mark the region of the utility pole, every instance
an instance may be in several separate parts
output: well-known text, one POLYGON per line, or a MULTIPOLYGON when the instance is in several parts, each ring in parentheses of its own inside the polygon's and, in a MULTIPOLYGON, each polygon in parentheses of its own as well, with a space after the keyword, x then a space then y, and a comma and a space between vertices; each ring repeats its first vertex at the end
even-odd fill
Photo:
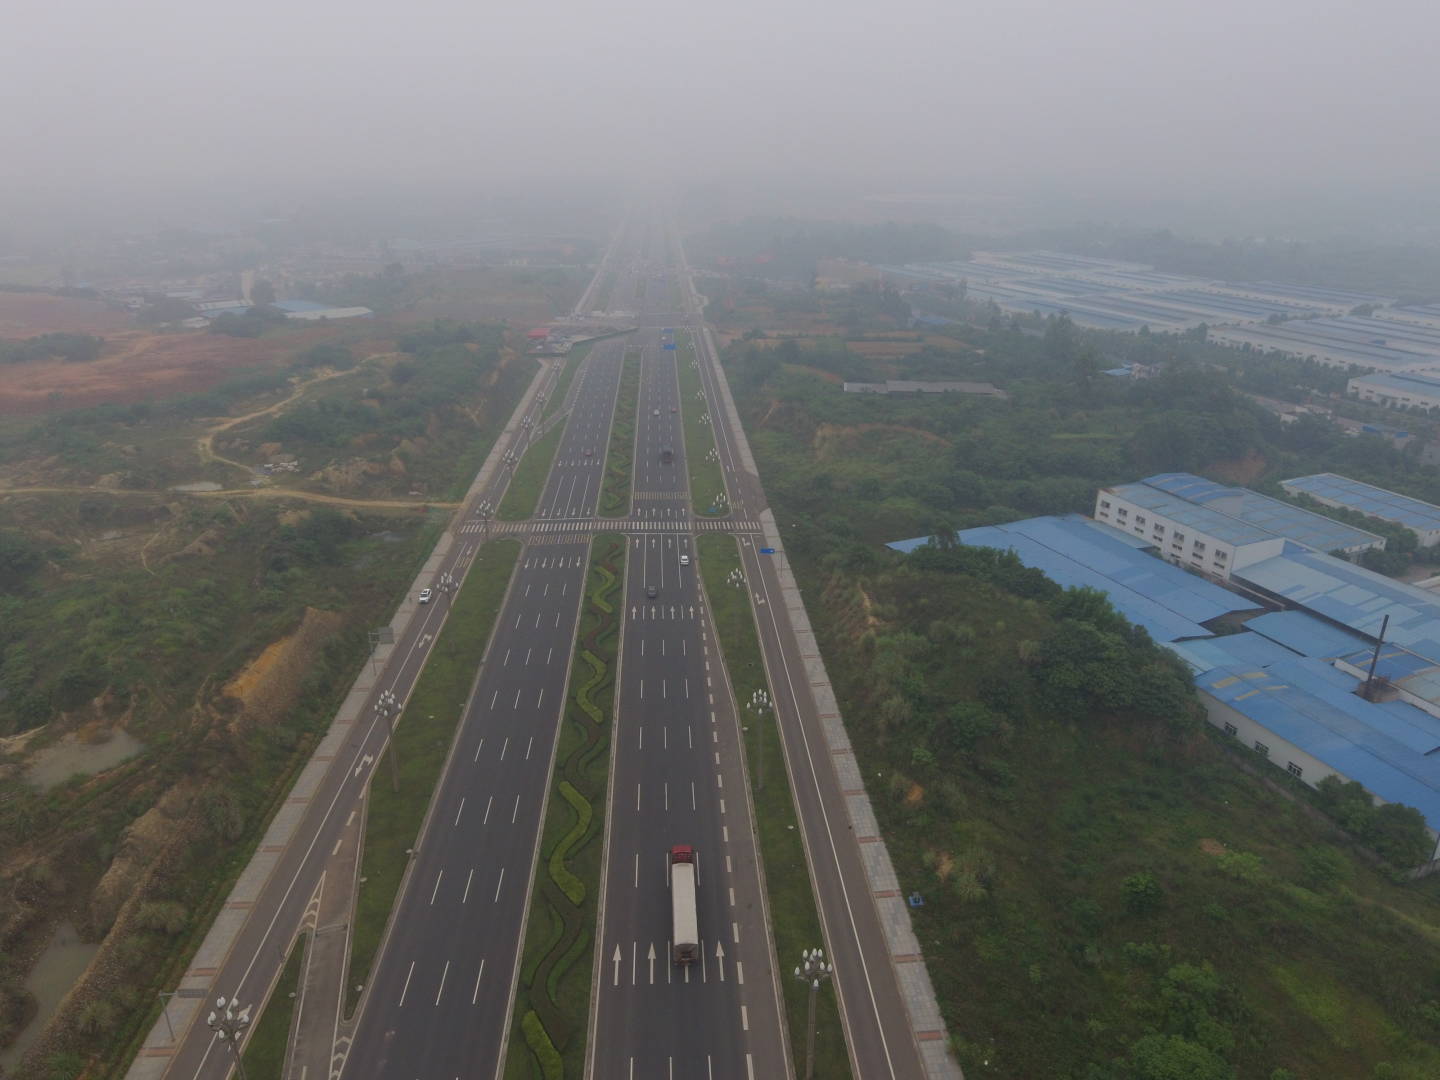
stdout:
POLYGON ((814 1080, 814 1057, 816 1030, 816 1000, 821 983, 829 980, 833 974, 833 966, 825 961, 822 950, 818 948, 802 952, 802 964, 794 969, 794 976, 809 984, 808 1004, 807 1049, 805 1080, 814 1080))

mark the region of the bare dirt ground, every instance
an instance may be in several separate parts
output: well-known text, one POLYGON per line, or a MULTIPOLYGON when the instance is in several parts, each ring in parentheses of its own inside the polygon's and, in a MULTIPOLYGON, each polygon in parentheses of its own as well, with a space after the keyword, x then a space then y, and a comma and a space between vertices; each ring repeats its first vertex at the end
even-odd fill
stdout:
POLYGON ((127 312, 111 310, 103 301, 53 296, 35 293, 18 293, 0 292, 0 338, 30 337, 53 332, 89 333, 103 336, 132 327, 131 317, 127 312))
MULTIPOLYGON (((158 333, 133 328, 106 334, 106 344, 99 361, 78 364, 59 361, 0 366, 0 414, 31 414, 110 403, 123 404, 186 393, 202 392, 242 370, 276 365, 309 346, 347 334, 348 327, 316 325, 256 339, 241 339, 202 331, 158 333)), ((376 325, 375 352, 389 332, 376 325)), ((364 344, 355 346, 356 352, 364 355, 372 350, 364 344)))

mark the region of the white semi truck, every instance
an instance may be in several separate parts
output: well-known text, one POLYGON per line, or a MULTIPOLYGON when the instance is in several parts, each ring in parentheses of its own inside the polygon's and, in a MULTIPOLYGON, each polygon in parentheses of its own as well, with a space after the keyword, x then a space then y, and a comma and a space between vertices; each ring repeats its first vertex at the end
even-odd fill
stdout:
POLYGON ((696 870, 694 849, 688 845, 675 845, 670 852, 670 872, 673 914, 672 925, 672 958, 674 963, 684 965, 694 962, 699 954, 698 919, 696 899, 696 870))

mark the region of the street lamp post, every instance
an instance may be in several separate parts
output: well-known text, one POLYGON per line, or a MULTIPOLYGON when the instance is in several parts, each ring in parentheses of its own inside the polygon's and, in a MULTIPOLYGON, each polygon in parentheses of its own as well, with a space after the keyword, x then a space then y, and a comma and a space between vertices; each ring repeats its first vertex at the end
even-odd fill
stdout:
POLYGON ((816 1000, 821 983, 829 980, 833 974, 833 966, 825 961, 822 950, 818 948, 802 952, 802 964, 794 969, 794 977, 809 984, 808 1005, 807 1052, 805 1080, 814 1080, 814 1057, 816 1026, 816 1000))
POLYGON ((374 707, 376 711, 387 723, 388 743, 388 754, 391 764, 392 788, 396 793, 399 789, 398 762, 398 753, 394 736, 394 717, 399 709, 398 702, 393 691, 387 690, 382 692, 374 707))
POLYGON ((250 1015, 252 1006, 247 1006, 237 1014, 235 1010, 236 1001, 233 997, 228 999, 222 996, 216 999, 216 1009, 210 1012, 206 1022, 210 1028, 229 1048, 235 1060, 240 1080, 247 1080, 240 1044, 241 1037, 251 1024, 250 1015))
POLYGON ((756 728, 755 753, 757 777, 757 791, 763 791, 764 782, 763 775, 763 728, 766 717, 774 708, 766 690, 762 688, 754 692, 745 707, 753 715, 756 728))

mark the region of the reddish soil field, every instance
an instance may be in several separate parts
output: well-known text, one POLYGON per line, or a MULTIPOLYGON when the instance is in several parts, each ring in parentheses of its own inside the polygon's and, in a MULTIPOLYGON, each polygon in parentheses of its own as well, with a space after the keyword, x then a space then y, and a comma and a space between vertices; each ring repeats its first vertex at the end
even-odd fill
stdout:
POLYGON ((129 328, 133 323, 127 312, 110 310, 102 301, 60 297, 41 294, 0 292, 0 338, 23 338, 53 332, 87 333, 101 335, 129 328))
MULTIPOLYGON (((260 339, 243 339, 203 332, 157 334, 135 329, 105 335, 107 343, 100 359, 92 363, 49 362, 0 365, 0 414, 32 414, 111 403, 125 404, 206 390, 239 371, 285 363, 294 353, 319 342, 342 337, 344 324, 333 326, 315 326, 260 339), (55 391, 64 396, 57 402, 50 398, 55 391)), ((361 343, 349 342, 359 355, 390 350, 394 342, 383 325, 375 325, 375 338, 361 343)))

